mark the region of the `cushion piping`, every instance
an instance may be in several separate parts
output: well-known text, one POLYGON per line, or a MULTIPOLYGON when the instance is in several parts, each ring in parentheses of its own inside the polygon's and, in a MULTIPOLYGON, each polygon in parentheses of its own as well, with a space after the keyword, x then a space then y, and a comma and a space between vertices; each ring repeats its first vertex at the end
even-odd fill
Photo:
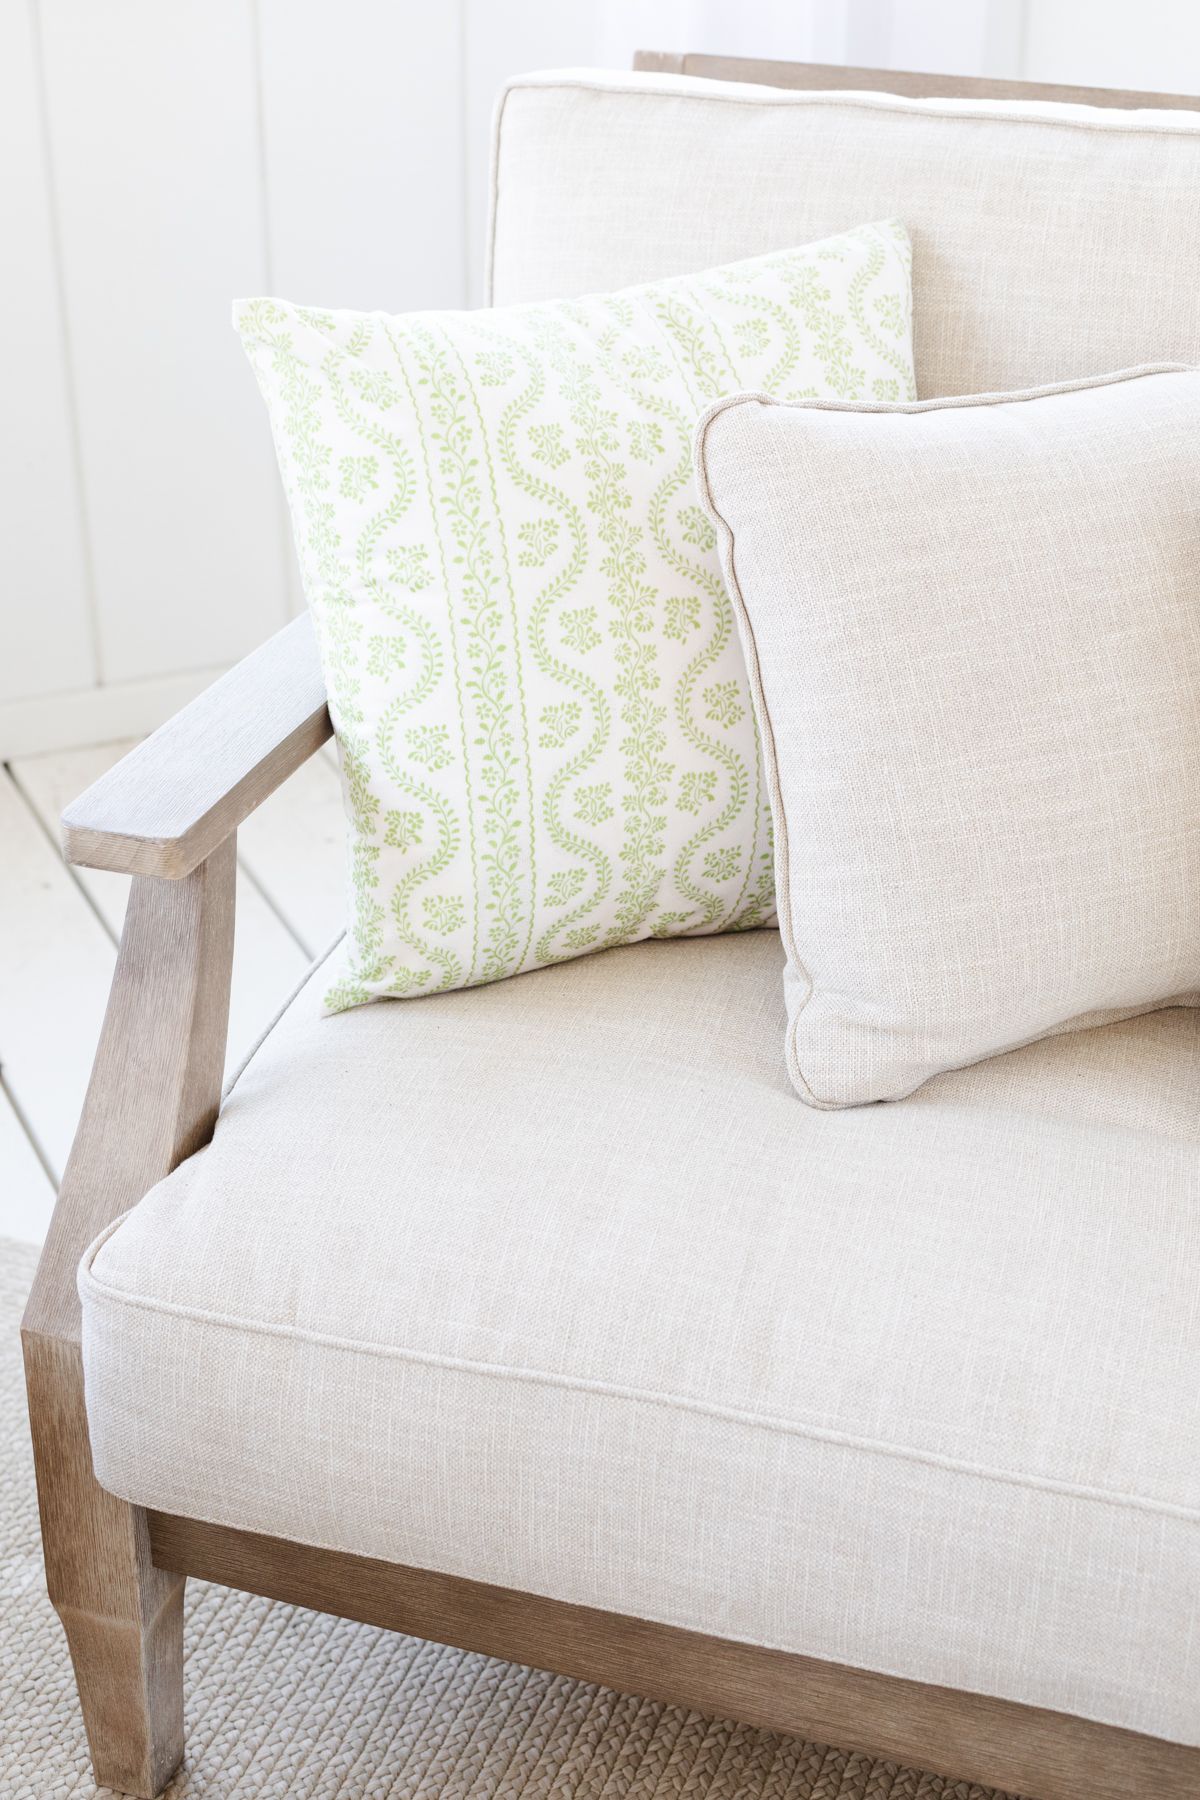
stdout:
POLYGON ((93 1242, 79 1264, 78 1287, 81 1300, 121 1305, 220 1329, 273 1337, 357 1355, 378 1357, 482 1376, 559 1388, 714 1418, 749 1427, 931 1466, 983 1480, 1055 1493, 1065 1497, 1200 1523, 1200 1508, 1035 1474, 990 1467, 960 1458, 729 1405, 700 1401, 690 1396, 650 1390, 624 1384, 348 1338, 296 1326, 245 1319, 124 1290, 103 1281, 94 1273, 94 1260, 123 1221, 118 1218, 93 1242))
MULTIPOLYGON (((1093 109, 1098 117, 1080 117, 1056 111, 1028 110, 1008 102, 969 102, 931 97, 919 98, 856 90, 793 90, 693 76, 649 75, 642 85, 631 82, 623 70, 613 81, 598 80, 581 71, 529 71, 513 78, 500 90, 492 120, 484 305, 493 305, 496 229, 503 120, 508 99, 516 90, 569 90, 658 101, 673 98, 743 107, 841 106, 845 109, 905 113, 924 118, 1026 124, 1123 134, 1142 132, 1160 136, 1183 135, 1200 130, 1200 113, 1181 108, 1147 114, 1151 109, 1093 109)), ((1052 108, 1063 103, 1047 102, 1040 105, 1052 108)))

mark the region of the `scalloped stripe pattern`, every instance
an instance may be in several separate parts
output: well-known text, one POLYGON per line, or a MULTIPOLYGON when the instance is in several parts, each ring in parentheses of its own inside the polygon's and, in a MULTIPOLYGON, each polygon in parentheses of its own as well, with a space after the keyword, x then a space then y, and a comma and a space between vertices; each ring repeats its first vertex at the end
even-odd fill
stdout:
POLYGON ((605 296, 472 312, 393 315, 322 311, 265 298, 237 303, 234 319, 267 401, 339 744, 350 829, 349 928, 325 998, 332 1012, 382 996, 413 996, 486 982, 640 938, 746 929, 774 920, 772 824, 746 673, 710 527, 694 493, 691 442, 696 419, 720 395, 751 388, 786 398, 897 399, 914 397, 909 239, 895 220, 797 249, 605 296))

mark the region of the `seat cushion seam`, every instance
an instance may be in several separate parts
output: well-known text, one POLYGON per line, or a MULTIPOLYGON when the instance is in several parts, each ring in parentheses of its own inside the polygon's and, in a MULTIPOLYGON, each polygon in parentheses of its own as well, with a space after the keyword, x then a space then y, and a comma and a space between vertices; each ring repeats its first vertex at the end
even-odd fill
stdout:
POLYGON ((346 935, 343 927, 327 946, 308 965, 302 975, 258 1034, 225 1084, 221 1098, 222 1108, 228 1100, 238 1082, 258 1055, 312 979, 333 953, 346 935))
POLYGON ((342 1337, 297 1326, 245 1319, 130 1292, 101 1281, 91 1268, 95 1256, 121 1220, 116 1221, 86 1252, 77 1273, 81 1298, 125 1306, 220 1329, 276 1337, 356 1355, 373 1356, 459 1372, 586 1393, 695 1414, 776 1433, 937 1467, 983 1480, 1036 1489, 1076 1499, 1200 1523, 1200 1508, 1033 1474, 993 1468, 956 1457, 728 1405, 591 1378, 563 1374, 342 1337))

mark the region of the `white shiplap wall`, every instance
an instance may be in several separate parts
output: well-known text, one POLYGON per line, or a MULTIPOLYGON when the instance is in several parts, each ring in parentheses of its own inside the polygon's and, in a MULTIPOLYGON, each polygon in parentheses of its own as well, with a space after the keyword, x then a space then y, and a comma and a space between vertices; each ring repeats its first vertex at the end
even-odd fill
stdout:
POLYGON ((0 375, 0 758, 144 731, 283 622, 300 601, 264 411, 229 322, 232 297, 272 290, 330 305, 399 308, 464 304, 468 290, 464 107, 470 15, 492 10, 480 0, 38 0, 0 4, 0 235, 4 267, 0 375))
POLYGON ((1059 79, 1200 88, 1200 26, 1178 0, 1145 0, 1130 62, 1128 10, 1116 0, 335 0, 4 0, 0 7, 0 397, 0 758, 144 732, 272 630, 300 603, 265 417, 228 319, 232 297, 267 290, 326 305, 399 309, 476 304, 480 295, 492 99, 505 78, 525 67, 628 63, 637 45, 1059 79))
POLYGON ((56 267, 56 221, 51 199, 36 12, 11 3, 0 8, 0 261, 5 271, 0 355, 0 570, 0 708, 23 696, 86 685, 94 676, 94 615, 84 535, 62 302, 56 267))

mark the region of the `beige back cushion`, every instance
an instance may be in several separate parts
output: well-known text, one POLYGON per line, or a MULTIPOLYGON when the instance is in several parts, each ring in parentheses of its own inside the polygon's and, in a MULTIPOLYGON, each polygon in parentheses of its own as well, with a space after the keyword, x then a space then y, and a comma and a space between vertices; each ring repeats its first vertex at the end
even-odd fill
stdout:
POLYGON ((873 220, 902 216, 913 236, 916 364, 919 393, 925 397, 1023 387, 1155 361, 1200 361, 1200 113, 1129 112, 1029 103, 916 100, 869 94, 799 93, 679 76, 555 72, 517 79, 504 94, 497 114, 489 297, 494 305, 609 289, 797 245, 873 220))

